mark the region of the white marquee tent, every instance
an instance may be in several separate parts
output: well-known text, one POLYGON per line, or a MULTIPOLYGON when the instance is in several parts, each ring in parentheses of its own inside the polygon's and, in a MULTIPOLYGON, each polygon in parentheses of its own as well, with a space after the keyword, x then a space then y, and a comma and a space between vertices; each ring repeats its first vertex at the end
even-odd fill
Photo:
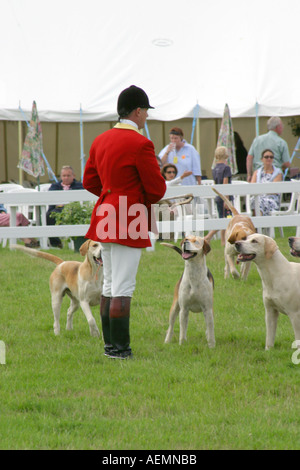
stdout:
POLYGON ((0 42, 1 46, 0 75, 0 120, 23 120, 19 107, 29 116, 31 112, 32 102, 36 101, 40 119, 44 121, 79 121, 81 108, 84 121, 116 119, 116 99, 121 90, 133 83, 145 89, 155 109, 148 112, 151 119, 168 121, 193 116, 196 108, 199 117, 219 117, 223 115, 224 105, 228 102, 232 117, 248 117, 274 115, 286 116, 300 114, 300 80, 299 42, 300 0, 294 0, 226 0, 153 0, 146 2, 135 0, 50 0, 0 0, 0 42))

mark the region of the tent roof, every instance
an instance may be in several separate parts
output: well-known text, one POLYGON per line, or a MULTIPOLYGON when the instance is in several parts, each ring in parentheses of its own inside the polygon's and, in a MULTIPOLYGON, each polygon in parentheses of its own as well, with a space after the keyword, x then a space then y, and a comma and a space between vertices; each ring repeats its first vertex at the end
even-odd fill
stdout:
POLYGON ((127 86, 134 84, 145 89, 155 110, 149 110, 149 119, 168 121, 193 116, 198 102, 200 117, 221 117, 227 102, 232 117, 262 116, 277 115, 284 116, 300 114, 300 85, 299 38, 300 0, 253 0, 249 2, 238 0, 184 0, 154 0, 150 2, 114 0, 52 0, 48 2, 39 0, 0 0, 0 42, 2 46, 0 84, 0 119, 17 120, 24 119, 18 105, 30 116, 33 101, 36 101, 40 119, 44 121, 79 121, 81 106, 83 120, 115 120, 117 95, 127 86))

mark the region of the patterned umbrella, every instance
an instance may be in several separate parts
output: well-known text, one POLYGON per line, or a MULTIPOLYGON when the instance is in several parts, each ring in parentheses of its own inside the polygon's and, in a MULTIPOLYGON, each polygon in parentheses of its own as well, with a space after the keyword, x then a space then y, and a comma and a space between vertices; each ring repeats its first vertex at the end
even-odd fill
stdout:
MULTIPOLYGON (((219 133, 218 141, 217 142, 217 146, 224 146, 227 148, 229 157, 228 158, 228 164, 231 169, 232 175, 238 173, 238 170, 236 162, 236 158, 234 138, 234 134, 232 122, 228 105, 226 103, 225 107, 222 121, 219 133)), ((214 160, 212 169, 216 165, 214 160)))
POLYGON ((34 100, 32 108, 32 115, 30 123, 24 144, 21 156, 18 167, 22 169, 32 176, 36 177, 43 176, 45 173, 43 155, 43 151, 42 130, 37 111, 36 103, 34 100))

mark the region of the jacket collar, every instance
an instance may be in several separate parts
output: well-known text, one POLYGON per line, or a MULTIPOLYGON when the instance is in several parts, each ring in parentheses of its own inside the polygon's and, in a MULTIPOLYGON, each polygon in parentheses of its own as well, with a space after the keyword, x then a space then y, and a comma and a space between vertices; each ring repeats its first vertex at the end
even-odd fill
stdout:
POLYGON ((139 133, 140 133, 137 127, 136 127, 132 124, 127 123, 123 122, 121 122, 117 123, 114 127, 114 128, 121 129, 133 130, 139 133))

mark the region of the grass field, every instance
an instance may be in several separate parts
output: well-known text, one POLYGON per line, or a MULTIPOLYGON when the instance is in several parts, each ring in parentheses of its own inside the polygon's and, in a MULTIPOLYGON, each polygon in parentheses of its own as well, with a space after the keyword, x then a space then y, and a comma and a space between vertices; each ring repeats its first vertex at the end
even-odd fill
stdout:
MULTIPOLYGON (((102 341, 90 337, 87 322, 81 310, 75 314, 73 332, 64 330, 68 300, 64 300, 61 322, 62 329, 60 337, 54 337, 48 280, 54 266, 45 260, 33 259, 24 254, 0 248, 1 311, 0 316, 0 339, 6 344, 6 365, 0 365, 0 449, 198 450, 203 449, 300 449, 300 403, 299 396, 300 366, 292 362, 294 336, 290 322, 284 315, 280 316, 274 350, 265 352, 265 330, 261 280, 253 264, 247 282, 230 279, 225 281, 223 276, 224 264, 223 249, 217 240, 212 242, 212 250, 207 257, 207 263, 215 278, 214 304, 216 348, 211 351, 206 344, 203 314, 190 314, 187 344, 178 346, 179 327, 177 322, 173 342, 165 346, 164 341, 174 286, 183 269, 183 262, 177 253, 158 244, 154 252, 143 252, 131 312, 131 344, 135 359, 126 361, 115 361, 104 357, 102 341)), ((285 229, 285 239, 276 238, 281 250, 289 260, 293 261, 288 249, 287 236, 295 233, 285 229)), ((80 259, 80 255, 71 252, 66 248, 54 253, 65 259, 80 259)), ((92 310, 100 328, 99 307, 92 310)))

